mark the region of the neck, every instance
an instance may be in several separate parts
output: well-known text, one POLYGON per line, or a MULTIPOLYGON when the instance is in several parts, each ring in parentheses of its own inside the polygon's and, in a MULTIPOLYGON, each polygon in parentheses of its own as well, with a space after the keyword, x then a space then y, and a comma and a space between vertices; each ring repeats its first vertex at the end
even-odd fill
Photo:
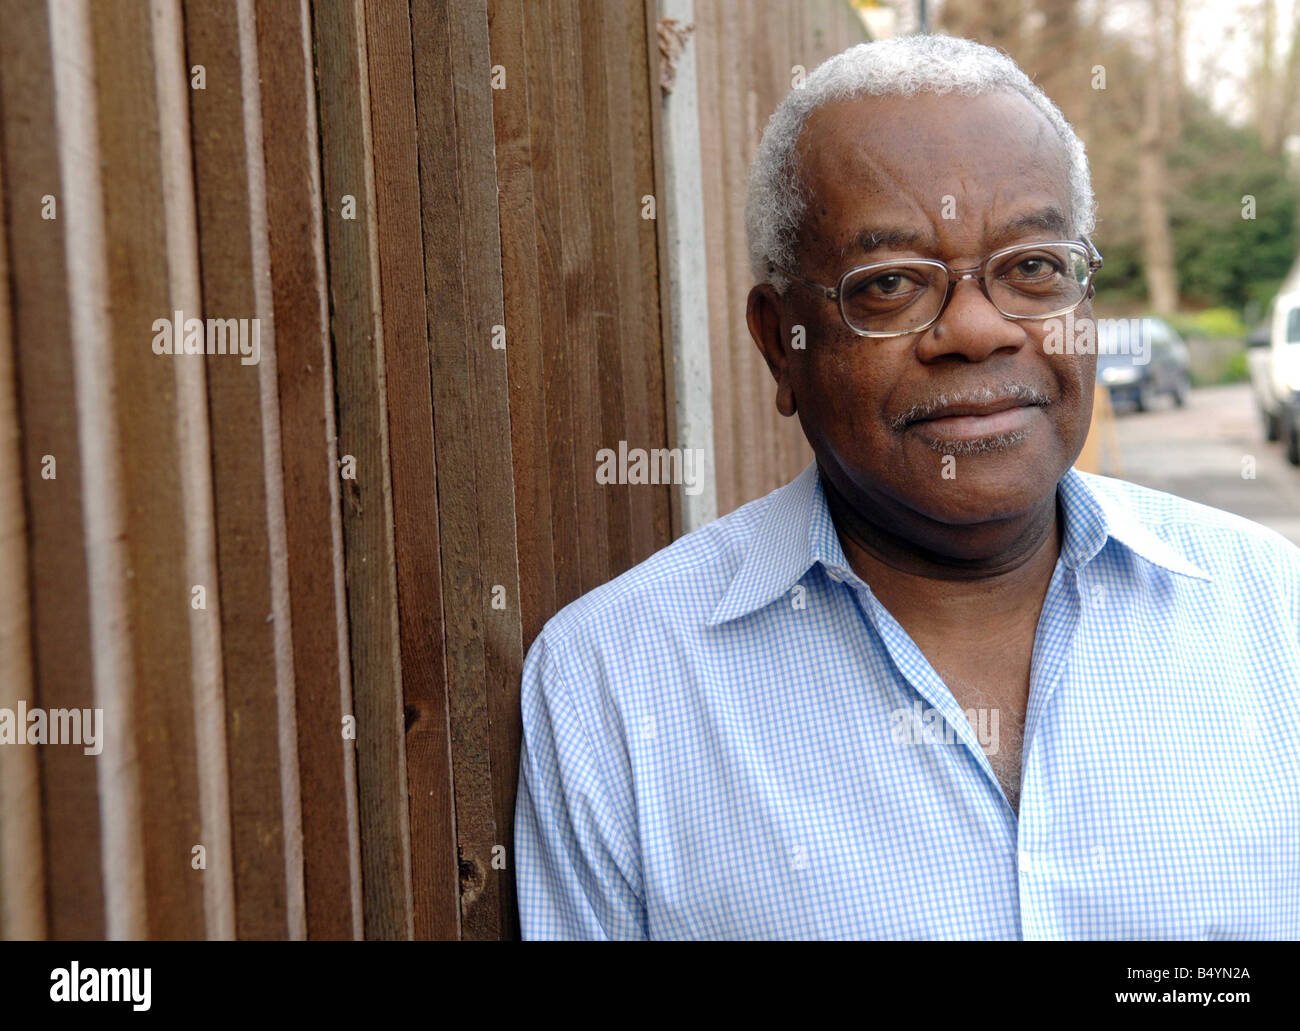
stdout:
MULTIPOLYGON (((987 524, 947 527, 937 533, 933 525, 924 526, 912 535, 887 528, 879 510, 868 504, 851 504, 823 475, 822 485, 847 561, 894 617, 907 626, 910 615, 920 615, 934 630, 949 625, 968 628, 993 619, 1004 626, 1009 616, 1035 622, 1060 553, 1064 525, 1055 492, 1032 510, 1018 517, 987 524)), ((897 513, 890 512, 888 522, 898 527, 897 513)))

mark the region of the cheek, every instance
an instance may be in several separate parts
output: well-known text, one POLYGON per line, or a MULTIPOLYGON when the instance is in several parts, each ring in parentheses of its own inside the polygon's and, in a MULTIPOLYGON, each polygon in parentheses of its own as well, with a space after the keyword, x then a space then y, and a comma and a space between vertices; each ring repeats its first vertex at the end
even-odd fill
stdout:
POLYGON ((838 427, 859 436, 873 431, 873 423, 879 422, 887 388, 894 374, 879 361, 880 355, 873 356, 869 350, 871 342, 854 338, 850 341, 833 340, 820 344, 815 358, 811 357, 805 361, 805 388, 810 399, 814 399, 818 413, 818 421, 831 433, 838 427))
POLYGON ((1059 393, 1058 412, 1056 420, 1059 433, 1066 444, 1082 446, 1091 421, 1095 386, 1095 356, 1079 355, 1052 358, 1053 372, 1059 393))
POLYGON ((887 471, 898 464, 898 440, 886 423, 890 387, 897 380, 897 372, 863 354, 861 343, 846 347, 825 348, 816 358, 805 363, 801 398, 798 407, 804 431, 815 449, 833 457, 837 465, 857 469, 873 477, 887 477, 887 471))

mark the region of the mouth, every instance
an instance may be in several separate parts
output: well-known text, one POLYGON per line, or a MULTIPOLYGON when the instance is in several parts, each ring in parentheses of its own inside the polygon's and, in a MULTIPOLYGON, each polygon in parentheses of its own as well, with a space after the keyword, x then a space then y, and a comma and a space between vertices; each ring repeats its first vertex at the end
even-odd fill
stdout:
POLYGON ((920 427, 925 434, 951 440, 974 439, 1029 429, 1038 407, 1017 402, 1000 407, 990 406, 956 406, 951 410, 945 409, 931 417, 920 420, 912 425, 920 427))
POLYGON ((899 419, 899 429, 913 431, 929 446, 938 451, 1004 449, 1027 438, 1050 399, 1039 391, 1025 387, 994 396, 988 391, 953 399, 940 398, 928 405, 914 408, 899 419), (978 446, 982 443, 995 446, 978 446))

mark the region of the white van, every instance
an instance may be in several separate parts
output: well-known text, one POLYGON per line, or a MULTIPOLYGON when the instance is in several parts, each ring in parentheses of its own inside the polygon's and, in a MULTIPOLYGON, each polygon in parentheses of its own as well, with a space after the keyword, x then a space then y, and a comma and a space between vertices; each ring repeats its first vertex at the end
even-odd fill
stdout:
POLYGON ((1300 466, 1300 291, 1280 294, 1274 302, 1267 335, 1260 333, 1249 338, 1249 364, 1253 389, 1263 418, 1268 440, 1282 440, 1290 462, 1300 466))

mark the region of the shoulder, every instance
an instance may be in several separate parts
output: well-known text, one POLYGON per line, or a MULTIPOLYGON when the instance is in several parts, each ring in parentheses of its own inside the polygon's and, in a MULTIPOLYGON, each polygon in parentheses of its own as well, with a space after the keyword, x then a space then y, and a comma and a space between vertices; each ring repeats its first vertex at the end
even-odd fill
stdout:
POLYGON ((1300 548, 1272 528, 1229 512, 1130 482, 1075 470, 1078 476, 1111 513, 1121 513, 1216 578, 1228 577, 1272 580, 1300 597, 1300 548))
POLYGON ((555 654, 581 643, 592 644, 636 630, 702 627, 730 585, 782 487, 729 513, 685 535, 622 574, 568 604, 547 621, 539 638, 555 654))

